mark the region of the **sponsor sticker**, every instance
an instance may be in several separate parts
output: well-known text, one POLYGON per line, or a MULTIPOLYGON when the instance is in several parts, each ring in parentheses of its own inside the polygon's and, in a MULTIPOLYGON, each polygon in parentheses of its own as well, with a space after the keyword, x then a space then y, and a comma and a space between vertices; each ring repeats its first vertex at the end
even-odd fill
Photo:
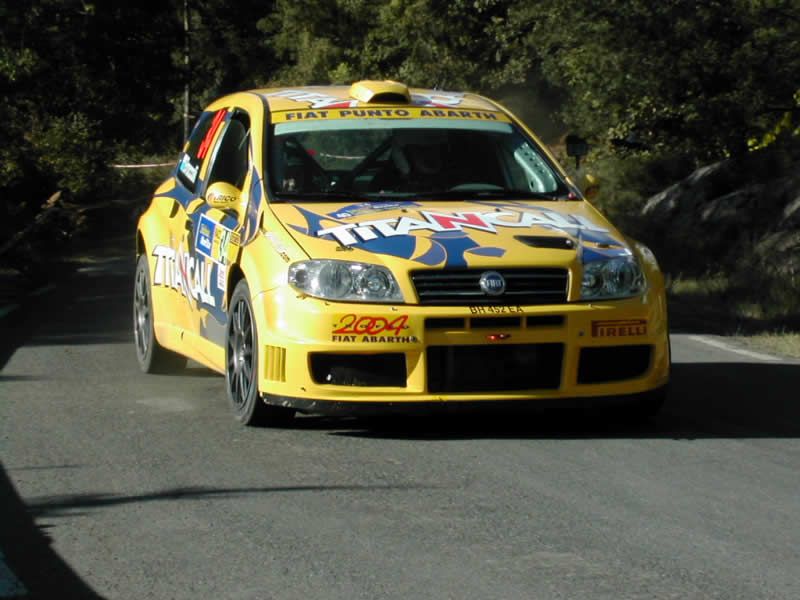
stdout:
POLYGON ((232 247, 240 245, 240 236, 235 232, 214 221, 206 215, 201 215, 198 225, 195 242, 195 247, 198 252, 218 264, 225 265, 229 262, 229 254, 232 247))
POLYGON ((284 261, 285 262, 290 262, 289 250, 283 243, 275 234, 271 232, 267 232, 265 235, 275 250, 284 261))
POLYGON ((516 212, 504 211, 441 213, 430 211, 420 211, 419 218, 407 216, 342 224, 316 231, 316 237, 331 236, 342 245, 349 246, 385 237, 405 236, 416 230, 435 232, 462 231, 469 229, 496 234, 498 228, 529 228, 533 226, 541 226, 564 230, 574 229, 601 232, 609 231, 593 223, 581 215, 566 215, 553 211, 522 211, 516 212))
POLYGON ((331 107, 350 107, 358 105, 358 101, 353 99, 344 99, 326 94, 322 93, 305 90, 283 90, 271 93, 266 95, 268 97, 280 97, 301 103, 307 103, 313 109, 317 109, 331 107))
POLYGON ((193 184, 195 183, 197 178, 198 172, 198 168, 191 163, 191 159, 188 154, 184 154, 180 162, 179 169, 182 174, 193 184))
MULTIPOLYGON (((300 103, 304 103, 313 109, 336 108, 345 108, 359 106, 359 101, 355 99, 343 98, 319 92, 300 89, 290 89, 275 92, 265 95, 269 97, 280 97, 300 103)), ((458 106, 463 102, 464 94, 460 92, 437 91, 426 93, 415 93, 411 95, 412 104, 430 107, 453 107, 458 106)))
POLYGON ((406 208, 410 206, 417 206, 417 203, 408 201, 389 201, 387 202, 366 202, 348 206, 331 213, 331 216, 336 219, 346 219, 384 211, 406 208))
POLYGON ((451 107, 460 105, 464 98, 464 94, 460 92, 435 91, 430 93, 414 93, 411 97, 413 103, 417 104, 421 104, 425 106, 436 106, 451 107))
POLYGON ((408 315, 403 315, 386 317, 367 315, 346 314, 335 318, 332 329, 331 341, 338 342, 387 343, 416 343, 420 340, 409 332, 408 315))
POLYGON ((227 282, 227 266, 222 264, 217 264, 217 285, 218 289, 224 292, 226 288, 227 282))
POLYGON ((216 223, 207 217, 203 215, 200 219, 199 225, 196 236, 196 247, 200 252, 211 259, 212 245, 216 228, 216 223))
POLYGON ((167 246, 159 246, 154 247, 153 254, 156 258, 153 276, 153 285, 167 287, 178 291, 185 296, 213 307, 217 304, 211 291, 211 264, 204 260, 196 258, 187 252, 181 252, 167 246))
POLYGON ((647 320, 643 319, 628 319, 626 320, 612 320, 592 321, 591 325, 592 337, 606 338, 613 337, 631 337, 647 335, 647 320))

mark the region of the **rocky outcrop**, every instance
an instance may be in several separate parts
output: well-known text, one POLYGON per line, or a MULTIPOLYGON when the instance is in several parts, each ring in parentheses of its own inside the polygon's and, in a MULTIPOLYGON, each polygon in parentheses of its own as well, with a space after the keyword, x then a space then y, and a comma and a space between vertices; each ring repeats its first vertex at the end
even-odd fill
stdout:
POLYGON ((729 272, 755 269, 784 279, 793 286, 800 286, 800 148, 770 148, 736 159, 730 159, 698 169, 688 177, 649 199, 642 210, 645 229, 656 252, 667 270, 697 275, 709 272, 729 272))

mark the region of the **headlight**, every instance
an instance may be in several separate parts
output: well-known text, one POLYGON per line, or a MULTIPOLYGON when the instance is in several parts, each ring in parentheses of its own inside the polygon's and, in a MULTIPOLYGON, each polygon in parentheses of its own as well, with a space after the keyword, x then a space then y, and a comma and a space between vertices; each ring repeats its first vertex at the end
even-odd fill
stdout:
POLYGON ((288 272, 288 283, 297 290, 311 296, 331 300, 373 302, 403 302, 403 298, 396 281, 391 272, 382 266, 353 262, 333 260, 310 260, 295 263, 290 266, 288 272))
POLYGON ((581 293, 581 300, 626 298, 638 295, 645 291, 645 277, 639 265, 633 257, 622 257, 591 262, 584 265, 581 293))

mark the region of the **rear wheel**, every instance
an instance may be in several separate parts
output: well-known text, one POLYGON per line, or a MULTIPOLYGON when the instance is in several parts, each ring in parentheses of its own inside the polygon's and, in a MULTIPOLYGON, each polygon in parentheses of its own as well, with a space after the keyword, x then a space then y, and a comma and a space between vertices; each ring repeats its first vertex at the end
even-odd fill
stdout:
POLYGON ((142 255, 138 258, 135 278, 133 308, 134 334, 137 358, 141 370, 146 373, 167 373, 177 371, 185 367, 187 358, 161 346, 155 337, 153 321, 153 309, 148 261, 146 255, 142 255))
POLYGON ((232 295, 229 307, 226 334, 226 389, 231 408, 235 418, 244 425, 279 425, 287 423, 294 416, 294 411, 288 408, 267 405, 260 396, 258 389, 258 336, 251 303, 249 288, 245 280, 241 280, 236 286, 232 295))

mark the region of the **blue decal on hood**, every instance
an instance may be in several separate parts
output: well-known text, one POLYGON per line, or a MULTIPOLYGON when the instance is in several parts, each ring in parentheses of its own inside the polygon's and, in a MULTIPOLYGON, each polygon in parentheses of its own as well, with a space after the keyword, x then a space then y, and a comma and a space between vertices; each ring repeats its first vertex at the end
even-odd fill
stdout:
POLYGON ((478 247, 466 251, 469 253, 481 256, 498 257, 498 258, 504 256, 506 250, 502 248, 496 247, 478 247))
POLYGON ((444 247, 446 254, 446 258, 445 267, 466 267, 467 265, 464 255, 466 251, 480 248, 481 247, 464 232, 438 232, 433 234, 432 238, 434 239, 444 247))
POLYGON ((420 206, 416 202, 405 200, 399 201, 365 202, 353 204, 340 208, 328 215, 335 219, 345 219, 384 211, 413 206, 420 206))
POLYGON ((606 260, 619 257, 630 256, 631 252, 625 248, 621 247, 602 249, 593 248, 585 245, 581 246, 581 259, 584 264, 600 260, 606 260))
POLYGON ((431 247, 422 255, 416 258, 416 262, 431 266, 437 265, 446 259, 447 253, 443 247, 435 241, 431 240, 431 247))

